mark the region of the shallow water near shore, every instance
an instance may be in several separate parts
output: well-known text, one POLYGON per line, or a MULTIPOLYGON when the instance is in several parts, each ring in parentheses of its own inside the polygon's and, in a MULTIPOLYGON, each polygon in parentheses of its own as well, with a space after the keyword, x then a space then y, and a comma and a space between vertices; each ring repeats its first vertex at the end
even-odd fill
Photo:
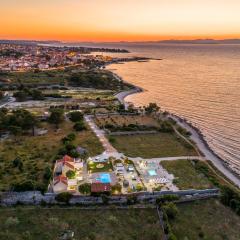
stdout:
POLYGON ((240 57, 240 45, 206 44, 161 44, 157 43, 139 44, 124 43, 120 44, 105 44, 100 46, 109 47, 125 48, 132 53, 127 54, 112 54, 115 56, 138 56, 164 59, 160 61, 153 60, 149 62, 130 62, 123 64, 115 64, 107 66, 107 69, 111 70, 120 76, 126 81, 136 85, 146 90, 141 93, 128 96, 125 100, 132 102, 137 105, 145 105, 151 102, 157 102, 162 108, 185 118, 189 121, 201 131, 212 150, 220 157, 229 164, 232 169, 240 175, 240 69, 239 65, 240 57))

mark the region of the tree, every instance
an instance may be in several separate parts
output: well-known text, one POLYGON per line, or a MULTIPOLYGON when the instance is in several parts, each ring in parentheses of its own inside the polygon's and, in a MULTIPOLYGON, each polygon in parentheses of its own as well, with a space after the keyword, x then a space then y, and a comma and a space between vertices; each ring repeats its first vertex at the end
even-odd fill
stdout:
POLYGON ((149 105, 144 107, 146 114, 150 114, 149 115, 154 113, 155 115, 160 109, 160 107, 155 103, 149 103, 149 105))
POLYGON ((34 131, 35 127, 38 123, 38 122, 35 116, 28 111, 23 109, 20 109, 13 111, 12 114, 9 114, 4 117, 2 124, 4 129, 8 130, 13 134, 16 136, 16 135, 20 135, 23 131, 26 131, 32 129, 32 133, 34 136, 34 131))
POLYGON ((63 122, 64 120, 64 113, 63 109, 57 108, 55 109, 51 109, 51 111, 50 109, 51 113, 48 120, 51 124, 55 124, 55 125, 57 129, 59 128, 59 124, 63 122))
POLYGON ((14 159, 12 163, 13 163, 13 167, 15 167, 16 168, 17 166, 20 171, 24 170, 23 169, 23 163, 21 159, 21 158, 18 157, 14 159))
POLYGON ((27 91, 17 91, 19 92, 15 92, 13 95, 17 100, 17 101, 21 102, 26 101, 26 100, 28 96, 29 95, 25 92, 27 91))
POLYGON ((15 136, 20 136, 22 134, 22 130, 21 127, 13 126, 9 126, 8 130, 15 136))
POLYGON ((83 113, 82 113, 78 111, 74 111, 69 113, 69 117, 72 122, 76 122, 83 121, 83 113))

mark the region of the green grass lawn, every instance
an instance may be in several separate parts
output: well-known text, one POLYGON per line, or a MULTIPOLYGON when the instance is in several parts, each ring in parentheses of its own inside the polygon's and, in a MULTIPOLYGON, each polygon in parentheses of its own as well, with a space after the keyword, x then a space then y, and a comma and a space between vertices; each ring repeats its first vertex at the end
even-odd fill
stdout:
POLYGON ((238 216, 229 208, 222 205, 219 201, 214 199, 196 202, 183 204, 178 204, 179 213, 176 219, 170 222, 174 233, 178 240, 191 240, 195 239, 212 240, 240 240, 240 216, 238 216))
POLYGON ((162 234, 158 219, 157 214, 155 209, 140 209, 118 210, 91 210, 69 209, 63 209, 59 208, 49 209, 38 208, 28 209, 20 207, 16 209, 0 209, 0 222, 1 228, 0 235, 0 239, 16 240, 17 239, 51 240, 59 239, 59 236, 63 231, 68 230, 74 231, 75 235, 74 239, 91 240, 91 239, 102 240, 158 240, 162 239, 162 234))
POLYGON ((102 172, 109 172, 113 171, 113 167, 111 162, 102 163, 98 163, 92 162, 90 163, 88 163, 88 170, 92 171, 91 172, 91 173, 102 172), (96 167, 101 164, 103 165, 105 165, 101 168, 96 167))
MULTIPOLYGON (((1 142, 0 143, 0 191, 8 190, 13 183, 18 182, 22 182, 29 180, 34 182, 43 186, 47 186, 49 182, 44 180, 44 174, 46 167, 50 167, 52 169, 57 154, 62 145, 61 139, 71 132, 74 132, 73 128, 73 124, 69 122, 66 122, 60 125, 60 130, 56 133, 53 126, 46 124, 45 126, 49 131, 45 136, 20 136, 17 140, 13 139, 1 142), (13 166, 13 160, 17 158, 20 158, 23 164, 22 168, 16 167, 13 166)), ((103 152, 104 149, 99 141, 92 131, 89 130, 76 133, 76 139, 73 143, 88 150, 91 156, 97 155, 103 152)))
POLYGON ((145 134, 126 136, 128 135, 120 136, 114 136, 115 141, 112 141, 113 146, 119 151, 130 157, 135 157, 152 158, 163 157, 186 156, 192 155, 196 156, 197 154, 194 149, 190 148, 187 143, 181 142, 184 140, 179 140, 174 134, 168 133, 160 133, 156 134, 145 134))
POLYGON ((204 174, 195 169, 194 161, 186 160, 178 160, 174 161, 162 161, 161 164, 168 172, 174 174, 175 178, 176 178, 175 183, 179 188, 180 189, 202 189, 211 188, 214 186, 213 185, 204 174))

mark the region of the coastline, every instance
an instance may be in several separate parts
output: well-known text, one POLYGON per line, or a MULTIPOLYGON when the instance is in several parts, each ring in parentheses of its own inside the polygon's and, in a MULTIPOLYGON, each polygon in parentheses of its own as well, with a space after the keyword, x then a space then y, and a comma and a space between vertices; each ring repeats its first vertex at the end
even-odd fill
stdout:
MULTIPOLYGON (((221 158, 212 150, 207 142, 204 137, 204 136, 200 130, 194 126, 188 121, 172 113, 169 113, 169 116, 175 120, 181 126, 188 130, 192 134, 190 138, 194 141, 199 149, 204 155, 206 159, 207 160, 211 161, 214 166, 228 179, 239 188, 240 188, 240 176, 239 176, 228 166, 226 161, 225 161, 221 158)), ((146 90, 138 86, 136 86, 124 80, 118 75, 110 70, 108 71, 111 71, 115 78, 119 80, 132 86, 133 86, 133 89, 127 91, 123 91, 116 94, 115 96, 119 101, 120 103, 124 104, 125 108, 127 109, 130 103, 125 101, 125 98, 130 95, 140 93, 146 90)))

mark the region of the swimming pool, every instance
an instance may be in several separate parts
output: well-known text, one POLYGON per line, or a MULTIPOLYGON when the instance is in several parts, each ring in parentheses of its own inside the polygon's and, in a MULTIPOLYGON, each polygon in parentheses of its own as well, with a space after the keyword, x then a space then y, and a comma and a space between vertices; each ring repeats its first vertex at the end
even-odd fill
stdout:
POLYGON ((157 174, 155 170, 148 170, 149 175, 152 176, 156 176, 157 174))
POLYGON ((102 173, 104 174, 100 174, 98 178, 96 178, 96 181, 98 181, 102 183, 111 183, 111 179, 110 174, 106 173, 102 173))

